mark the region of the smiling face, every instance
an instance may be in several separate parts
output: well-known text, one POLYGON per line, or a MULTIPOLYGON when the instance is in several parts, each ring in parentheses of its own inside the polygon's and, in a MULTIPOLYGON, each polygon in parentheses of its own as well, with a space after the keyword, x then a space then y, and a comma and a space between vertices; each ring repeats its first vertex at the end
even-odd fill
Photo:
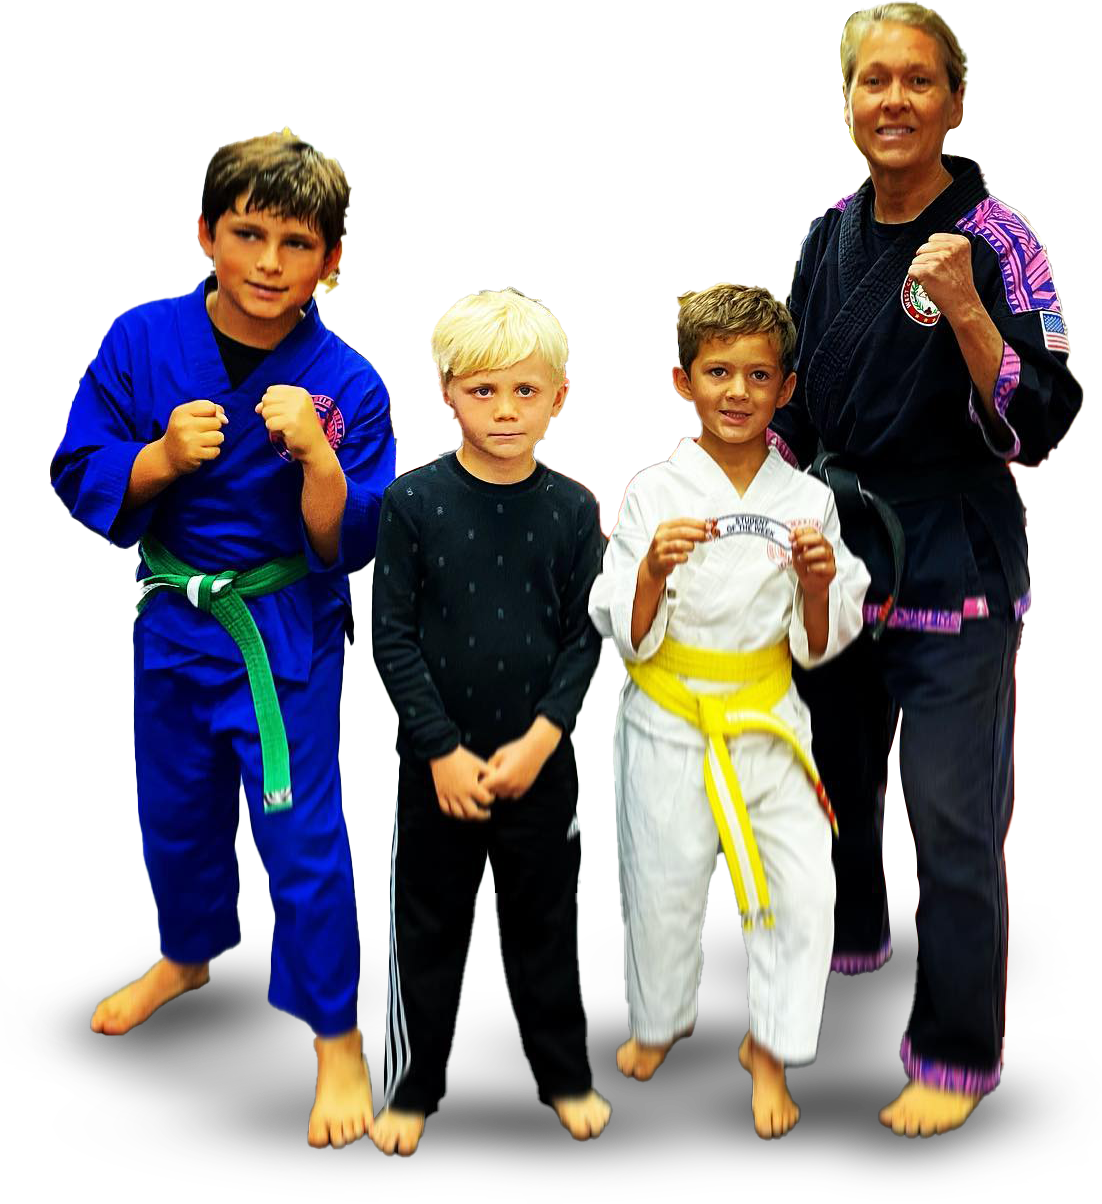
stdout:
POLYGON ((942 150, 947 131, 959 125, 963 115, 963 84, 952 92, 941 46, 933 36, 920 29, 896 23, 874 23, 862 39, 845 108, 845 119, 856 145, 866 159, 875 179, 877 172, 904 173, 919 178, 940 171, 942 150))
POLYGON ((767 450, 765 433, 776 410, 789 400, 796 381, 794 373, 785 373, 780 361, 775 334, 756 333, 729 337, 713 336, 702 342, 687 374, 681 366, 674 369, 674 386, 682 396, 693 402, 702 423, 700 447, 721 463, 730 458, 731 451, 738 449, 759 449, 763 458, 767 450))
POLYGON ((205 253, 212 258, 218 285, 211 315, 217 327, 232 338, 257 346, 273 346, 293 328, 318 285, 338 264, 341 251, 340 243, 327 253, 323 237, 299 219, 282 217, 268 210, 246 211, 247 195, 240 196, 233 207, 218 218, 212 237, 204 217, 199 220, 199 241, 205 253))
POLYGON ((566 381, 556 377, 541 355, 534 353, 509 367, 475 372, 462 377, 454 377, 444 387, 444 400, 453 409, 464 437, 459 459, 465 468, 478 478, 499 483, 516 482, 525 478, 535 469, 534 449, 547 430, 551 417, 559 413, 564 403, 568 387, 566 381))

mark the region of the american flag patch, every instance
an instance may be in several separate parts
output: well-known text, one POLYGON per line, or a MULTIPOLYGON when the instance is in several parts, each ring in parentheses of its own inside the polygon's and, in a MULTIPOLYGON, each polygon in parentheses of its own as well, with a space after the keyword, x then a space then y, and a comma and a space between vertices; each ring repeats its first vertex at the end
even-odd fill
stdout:
POLYGON ((1041 310, 1040 315, 1042 326, 1044 345, 1049 351, 1068 353, 1070 349, 1066 327, 1061 315, 1057 312, 1049 310, 1041 310))

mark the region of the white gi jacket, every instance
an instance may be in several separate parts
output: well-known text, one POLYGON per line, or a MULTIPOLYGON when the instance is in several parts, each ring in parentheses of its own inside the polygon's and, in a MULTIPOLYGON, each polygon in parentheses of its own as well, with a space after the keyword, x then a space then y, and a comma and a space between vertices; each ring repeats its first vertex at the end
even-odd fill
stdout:
MULTIPOLYGON (((837 655, 862 629, 862 603, 870 579, 863 563, 844 547, 832 492, 819 481, 793 469, 772 449, 742 498, 718 464, 691 439, 683 439, 667 462, 644 469, 631 481, 590 597, 590 615, 602 637, 611 637, 624 660, 645 661, 652 657, 666 635, 690 647, 739 652, 766 649, 787 637, 793 658, 806 668, 837 655), (660 523, 680 517, 711 518, 728 515, 763 515, 789 527, 813 525, 822 531, 833 546, 837 571, 828 595, 829 630, 827 647, 819 657, 810 654, 803 619, 803 598, 788 552, 757 534, 738 534, 696 545, 686 564, 675 567, 668 579, 654 622, 637 650, 632 648, 630 631, 638 568, 660 523)), ((697 729, 656 704, 628 678, 621 697, 621 718, 658 739, 703 747, 706 738, 697 729)), ((810 729, 806 710, 793 687, 775 709, 776 716, 788 723, 810 751, 810 729)), ((685 683, 696 693, 726 692, 725 684, 690 679, 685 683)))

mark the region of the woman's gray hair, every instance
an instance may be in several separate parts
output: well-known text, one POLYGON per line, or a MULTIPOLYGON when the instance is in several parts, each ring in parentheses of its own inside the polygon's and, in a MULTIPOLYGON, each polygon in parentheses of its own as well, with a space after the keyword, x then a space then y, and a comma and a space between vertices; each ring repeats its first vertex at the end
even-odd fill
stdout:
POLYGON ((887 3, 856 12, 849 17, 843 30, 840 53, 845 92, 848 96, 853 84, 860 45, 870 26, 879 23, 896 23, 919 29, 933 37, 942 49, 951 91, 956 93, 965 82, 966 72, 966 57, 954 33, 940 15, 933 10, 915 3, 887 3))

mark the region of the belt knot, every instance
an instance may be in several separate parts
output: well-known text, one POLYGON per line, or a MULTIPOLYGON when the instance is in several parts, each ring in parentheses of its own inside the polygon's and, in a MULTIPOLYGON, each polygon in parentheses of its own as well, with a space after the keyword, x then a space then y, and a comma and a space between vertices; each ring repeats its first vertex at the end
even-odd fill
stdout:
POLYGON ((185 591, 190 603, 204 613, 211 613, 214 596, 231 586, 236 573, 232 571, 211 575, 195 575, 188 578, 185 591))
POLYGON ((723 734, 727 715, 727 698, 722 695, 712 695, 698 694, 695 699, 697 706, 699 721, 699 727, 706 736, 710 737, 723 734))

